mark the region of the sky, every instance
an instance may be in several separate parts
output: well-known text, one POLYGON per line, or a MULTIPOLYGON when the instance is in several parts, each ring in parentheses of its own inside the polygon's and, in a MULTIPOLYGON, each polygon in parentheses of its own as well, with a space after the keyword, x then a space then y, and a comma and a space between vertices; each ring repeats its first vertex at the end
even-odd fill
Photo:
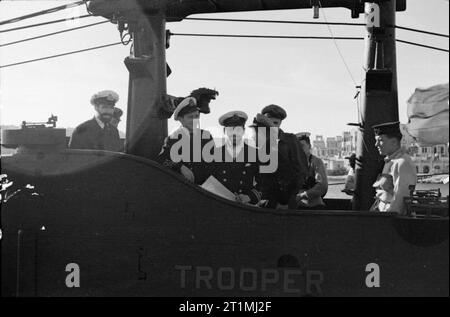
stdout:
MULTIPOLYGON (((201 117, 202 127, 211 130, 217 129, 219 116, 231 110, 244 110, 252 119, 265 105, 276 104, 284 107, 289 115, 281 128, 292 133, 308 131, 315 135, 334 136, 351 129, 345 124, 358 121, 357 106, 354 99, 355 86, 332 40, 295 40, 173 37, 167 53, 167 60, 173 71, 167 82, 168 94, 185 97, 194 89, 201 87, 214 88, 220 92, 219 98, 211 104, 212 113, 201 117)), ((129 53, 129 46, 120 45, 98 50, 0 69, 0 121, 2 125, 19 125, 23 121, 46 121, 50 114, 58 115, 58 127, 74 127, 93 116, 93 108, 88 101, 96 91, 108 89, 118 92, 121 98, 117 105, 127 112, 128 73, 123 61, 129 53)), ((397 43, 400 121, 407 123, 407 100, 417 87, 427 87, 449 81, 449 53, 397 43)), ((119 41, 119 33, 115 24, 107 23, 80 30, 0 48, 0 65, 7 64, 119 41)), ((326 25, 290 25, 184 21, 167 24, 167 28, 176 33, 211 33, 277 35, 304 35, 331 36, 326 25)), ((449 3, 444 0, 407 0, 407 11, 397 13, 397 25, 449 34, 449 3)), ((215 17, 310 21, 324 21, 323 11, 319 20, 314 20, 312 9, 271 11, 200 15, 197 17, 215 17)), ((75 1, 46 1, 2 0, 0 4, 0 21, 75 1)), ((99 17, 90 18, 0 34, 0 44, 105 20, 99 17)), ((359 85, 363 75, 364 41, 337 41, 338 45, 353 77, 359 85)), ((31 24, 86 14, 86 9, 82 6, 15 23, 0 26, 0 30, 31 24)), ((398 30, 397 38, 449 49, 448 38, 438 37, 398 30)), ((325 9, 327 21, 364 23, 363 15, 358 19, 351 19, 349 10, 341 8, 325 9)), ((331 26, 335 36, 364 36, 366 28, 357 26, 331 26)), ((175 129, 180 124, 169 118, 169 130, 175 129)), ((118 129, 126 131, 125 116, 118 129)))

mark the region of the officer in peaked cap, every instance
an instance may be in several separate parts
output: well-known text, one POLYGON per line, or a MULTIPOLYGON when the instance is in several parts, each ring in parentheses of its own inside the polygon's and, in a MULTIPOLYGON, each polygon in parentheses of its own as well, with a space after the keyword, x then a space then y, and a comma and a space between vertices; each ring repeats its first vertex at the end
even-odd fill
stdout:
POLYGON ((387 135, 398 139, 401 140, 403 136, 402 135, 400 128, 400 122, 396 121, 398 122, 391 122, 379 124, 372 127, 376 136, 387 135))
POLYGON ((388 174, 392 176, 395 185, 393 198, 390 204, 386 204, 382 206, 375 206, 373 210, 384 212, 396 212, 404 215, 406 211, 404 204, 404 197, 408 196, 410 192, 409 186, 415 186, 417 182, 417 173, 415 165, 411 158, 401 146, 402 134, 400 128, 400 122, 388 122, 373 126, 375 137, 375 145, 381 155, 385 156, 385 162, 382 174, 388 174))
POLYGON ((109 150, 107 151, 121 151, 123 148, 123 143, 120 139, 119 133, 117 129, 111 122, 114 112, 114 107, 119 99, 119 95, 115 92, 110 90, 105 90, 97 93, 92 96, 90 101, 95 110, 95 117, 77 126, 73 132, 69 144, 69 148, 74 149, 109 150))
POLYGON ((294 170, 298 177, 299 183, 299 187, 303 186, 303 185, 306 180, 308 172, 308 166, 306 154, 303 149, 297 138, 294 134, 284 132, 280 127, 282 123, 287 117, 287 112, 279 105, 272 104, 267 106, 262 109, 261 113, 269 119, 275 127, 279 128, 279 140, 281 140, 281 148, 288 149, 291 158, 294 158, 294 170))
POLYGON ((246 113, 241 111, 232 111, 222 115, 219 119, 219 124, 224 127, 225 141, 224 145, 215 149, 220 155, 220 160, 215 162, 212 175, 234 194, 237 202, 254 205, 258 204, 261 199, 261 193, 258 189, 257 179, 259 172, 259 164, 257 160, 257 152, 256 148, 249 146, 244 139, 245 127, 248 117, 246 113))
POLYGON ((285 114, 284 110, 280 111, 281 107, 272 105, 263 109, 262 113, 256 116, 251 127, 256 130, 255 137, 255 142, 260 149, 270 147, 272 154, 274 150, 278 157, 278 165, 275 173, 260 173, 258 182, 260 185, 263 200, 267 201, 266 207, 271 208, 285 209, 287 208, 296 209, 296 195, 305 182, 307 174, 308 168, 306 156, 295 135, 283 132, 279 127, 281 123, 281 118, 285 118, 285 114), (278 120, 274 120, 273 115, 277 116, 278 120))
POLYGON ((211 157, 215 146, 212 136, 209 131, 203 130, 199 128, 199 112, 196 99, 192 97, 189 97, 184 99, 179 103, 174 112, 174 119, 180 122, 182 126, 169 136, 166 139, 157 160, 161 164, 181 174, 190 181, 198 185, 202 185, 211 174, 210 165, 206 163, 202 154, 205 146, 211 147, 211 157), (186 146, 181 147, 181 151, 188 151, 189 153, 181 153, 179 159, 171 156, 175 154, 170 151, 175 144, 180 144, 184 141, 186 146), (201 146, 194 146, 194 141, 196 137, 201 146), (201 158, 197 162, 195 158, 201 158), (193 151, 199 151, 196 153, 193 151))

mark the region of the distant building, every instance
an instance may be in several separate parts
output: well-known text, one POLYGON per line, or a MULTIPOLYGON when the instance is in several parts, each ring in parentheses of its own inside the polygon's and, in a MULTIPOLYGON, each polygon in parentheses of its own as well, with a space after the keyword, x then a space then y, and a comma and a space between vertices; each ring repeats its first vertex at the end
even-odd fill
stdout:
POLYGON ((326 141, 322 135, 317 135, 313 143, 313 154, 322 158, 337 158, 341 159, 351 154, 356 152, 357 134, 357 131, 346 131, 341 135, 333 137, 327 137, 326 141))
POLYGON ((417 168, 417 172, 423 174, 434 174, 449 173, 449 152, 448 145, 442 144, 444 145, 437 145, 429 147, 423 147, 416 145, 413 148, 412 158, 415 163, 417 168))
POLYGON ((327 157, 327 152, 326 148, 327 148, 326 144, 323 138, 323 136, 319 135, 318 134, 313 142, 312 153, 316 156, 323 158, 327 157))
MULTIPOLYGON (((321 135, 316 135, 313 144, 312 153, 323 159, 328 171, 335 171, 344 168, 349 168, 348 163, 344 158, 352 153, 356 153, 356 148, 359 134, 357 129, 350 131, 345 131, 339 136, 325 138, 321 135)), ((412 137, 407 134, 405 130, 405 125, 401 125, 401 129, 404 136, 402 140, 402 146, 408 151, 416 165, 417 172, 421 174, 436 174, 449 173, 449 146, 444 144, 427 147, 419 146, 412 137)))

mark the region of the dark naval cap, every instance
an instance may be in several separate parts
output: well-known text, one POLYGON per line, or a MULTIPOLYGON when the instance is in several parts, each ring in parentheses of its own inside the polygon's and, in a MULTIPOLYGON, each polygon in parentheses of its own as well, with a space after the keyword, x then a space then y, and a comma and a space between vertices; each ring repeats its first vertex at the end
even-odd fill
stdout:
POLYGON ((284 120, 287 116, 287 114, 285 110, 281 107, 277 105, 272 105, 274 104, 264 107, 261 114, 265 115, 269 115, 272 117, 277 118, 281 120, 284 120))
POLYGON ((386 135, 392 137, 401 137, 402 135, 400 128, 400 122, 396 121, 398 122, 391 122, 379 124, 372 127, 376 136, 386 135))
POLYGON ((123 113, 123 112, 120 108, 116 107, 114 107, 114 109, 113 116, 118 119, 120 119, 122 117, 123 113))
POLYGON ((256 114, 258 115, 254 118, 253 123, 253 124, 249 126, 253 128, 264 127, 268 128, 272 127, 275 127, 270 119, 264 115, 260 114, 256 114))
POLYGON ((232 111, 222 115, 219 119, 219 124, 225 127, 232 127, 245 126, 245 124, 248 119, 248 117, 246 113, 241 111, 232 111))

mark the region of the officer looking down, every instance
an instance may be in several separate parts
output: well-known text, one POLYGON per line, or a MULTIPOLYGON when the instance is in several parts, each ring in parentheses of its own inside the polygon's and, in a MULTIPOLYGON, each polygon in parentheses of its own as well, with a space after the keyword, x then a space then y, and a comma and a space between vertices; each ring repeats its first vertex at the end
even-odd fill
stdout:
POLYGON ((256 205, 261 199, 261 194, 257 187, 257 180, 259 172, 259 165, 255 160, 251 158, 252 153, 256 155, 256 149, 246 144, 244 137, 245 131, 245 127, 248 117, 246 113, 241 111, 231 111, 220 117, 219 124, 224 127, 225 139, 225 144, 221 147, 216 149, 221 155, 220 160, 214 163, 213 176, 218 180, 229 190, 236 195, 236 201, 246 204, 256 205))

